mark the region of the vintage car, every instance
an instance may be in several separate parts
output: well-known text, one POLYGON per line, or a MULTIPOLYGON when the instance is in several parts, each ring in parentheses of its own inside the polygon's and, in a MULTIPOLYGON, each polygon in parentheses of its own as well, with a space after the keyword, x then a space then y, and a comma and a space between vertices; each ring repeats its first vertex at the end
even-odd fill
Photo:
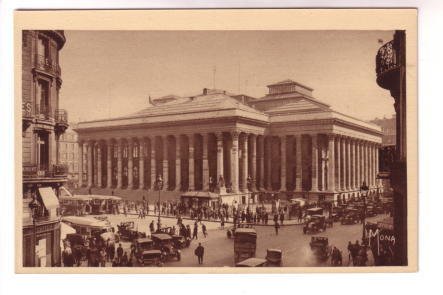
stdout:
POLYGON ((181 252, 180 250, 176 248, 173 238, 168 234, 162 233, 155 233, 151 235, 151 238, 153 242, 153 249, 160 250, 165 261, 166 260, 170 258, 175 258, 179 261, 181 258, 181 252))
POLYGON ((326 230, 326 220, 325 216, 321 215, 311 215, 307 220, 304 226, 303 227, 303 232, 304 234, 321 232, 326 230))
POLYGON ((163 266, 163 260, 162 252, 159 250, 148 250, 141 252, 138 258, 137 259, 138 264, 141 266, 163 266))
POLYGON ((323 208, 319 207, 313 207, 315 208, 310 208, 306 210, 306 212, 307 216, 318 215, 323 215, 323 208))
POLYGON ((282 266, 282 250, 278 249, 267 249, 267 253, 266 257, 265 257, 267 261, 267 265, 272 266, 282 266))
POLYGON ((373 217, 377 215, 377 213, 373 205, 370 205, 366 207, 366 217, 373 217))
POLYGON ((174 244, 177 249, 181 249, 189 247, 191 243, 191 239, 189 237, 185 237, 181 235, 172 235, 172 238, 174 242, 174 244))
POLYGON ((312 252, 316 259, 320 260, 318 261, 323 261, 327 260, 330 255, 331 252, 331 248, 329 244, 328 239, 327 237, 316 236, 312 236, 314 237, 311 237, 310 247, 312 252))
POLYGON ((354 208, 349 208, 351 209, 347 209, 346 212, 341 219, 341 223, 342 225, 347 224, 354 224, 358 223, 361 219, 360 211, 359 210, 354 208))
POLYGON ((157 229, 155 233, 162 233, 167 234, 171 236, 174 242, 175 247, 178 249, 182 249, 190 246, 191 242, 191 239, 182 235, 177 234, 173 233, 176 231, 171 227, 162 227, 164 228, 157 229))
POLYGON ((74 256, 80 257, 81 260, 86 258, 87 250, 88 248, 86 244, 85 240, 82 235, 75 233, 71 233, 73 234, 67 234, 66 237, 65 241, 68 242, 72 250, 76 255, 74 256))
POLYGON ((266 267, 268 262, 267 261, 266 259, 256 258, 249 258, 237 263, 236 262, 236 267, 266 267))
POLYGON ((254 228, 254 225, 250 223, 240 223, 236 225, 234 225, 232 226, 227 229, 227 237, 230 239, 234 237, 236 229, 241 228, 254 228))
POLYGON ((131 241, 135 239, 142 238, 146 237, 146 234, 135 229, 134 222, 132 221, 128 221, 130 222, 122 222, 118 225, 117 225, 119 237, 123 240, 131 241))
POLYGON ((235 263, 243 260, 248 258, 255 257, 256 252, 256 248, 257 234, 255 229, 251 228, 237 228, 235 232, 234 239, 234 257, 235 263))

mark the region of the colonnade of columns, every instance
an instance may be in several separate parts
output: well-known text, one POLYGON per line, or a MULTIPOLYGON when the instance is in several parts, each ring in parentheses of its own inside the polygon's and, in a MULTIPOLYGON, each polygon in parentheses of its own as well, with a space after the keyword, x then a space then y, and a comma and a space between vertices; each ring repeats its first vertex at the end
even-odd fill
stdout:
POLYGON ((332 134, 294 134, 279 136, 270 136, 235 131, 201 134, 182 135, 174 136, 170 135, 134 138, 124 138, 79 142, 79 174, 87 177, 79 177, 79 186, 125 189, 154 189, 155 181, 158 175, 163 176, 163 190, 201 190, 205 191, 214 189, 222 180, 229 192, 241 192, 262 190, 275 191, 316 192, 335 192, 358 191, 363 181, 371 188, 377 185, 376 176, 378 172, 378 144, 354 138, 332 134))

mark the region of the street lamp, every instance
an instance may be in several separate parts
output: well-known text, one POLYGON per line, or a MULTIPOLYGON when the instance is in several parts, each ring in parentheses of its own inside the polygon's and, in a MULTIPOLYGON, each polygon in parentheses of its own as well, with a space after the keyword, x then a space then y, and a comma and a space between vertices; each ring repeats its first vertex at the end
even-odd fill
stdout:
POLYGON ((36 232, 36 225, 37 217, 40 206, 39 202, 37 201, 35 197, 34 196, 32 200, 28 205, 31 211, 31 215, 33 224, 33 234, 34 254, 34 266, 37 266, 36 259, 35 260, 36 254, 35 252, 36 250, 37 237, 36 232))
POLYGON ((159 231, 161 227, 160 212, 160 197, 161 191, 163 188, 163 182, 162 177, 163 176, 159 175, 158 176, 155 183, 156 188, 158 191, 158 221, 157 226, 159 231))
POLYGON ((366 239, 365 225, 366 213, 366 200, 367 192, 369 191, 369 187, 367 185, 365 181, 364 180, 360 188, 361 195, 363 199, 363 209, 362 224, 363 228, 362 237, 362 241, 363 243, 366 239))

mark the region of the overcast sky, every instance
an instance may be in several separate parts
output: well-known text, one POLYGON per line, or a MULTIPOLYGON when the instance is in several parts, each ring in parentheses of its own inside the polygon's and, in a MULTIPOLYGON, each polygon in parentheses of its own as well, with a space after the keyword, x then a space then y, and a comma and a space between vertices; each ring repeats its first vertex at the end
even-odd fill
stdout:
POLYGON ((380 45, 377 40, 390 41, 393 35, 392 31, 194 31, 65 31, 67 41, 60 54, 63 83, 60 94, 60 107, 68 110, 71 122, 99 119, 130 114, 148 106, 148 96, 154 98, 170 94, 189 95, 200 93, 204 87, 212 88, 215 68, 215 87, 235 93, 241 93, 257 97, 264 96, 267 92, 266 85, 286 79, 297 81, 314 89, 313 95, 318 99, 331 105, 333 109, 364 120, 385 116, 389 117, 394 113, 393 102, 388 91, 376 86, 375 56, 380 45))

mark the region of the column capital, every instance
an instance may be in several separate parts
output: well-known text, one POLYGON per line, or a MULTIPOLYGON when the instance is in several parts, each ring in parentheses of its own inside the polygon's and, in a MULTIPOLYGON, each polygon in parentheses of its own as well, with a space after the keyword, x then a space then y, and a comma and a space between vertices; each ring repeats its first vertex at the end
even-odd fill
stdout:
POLYGON ((217 140, 223 140, 223 132, 216 132, 214 133, 217 140))
POLYGON ((230 133, 232 137, 233 140, 238 140, 241 132, 239 131, 231 131, 230 133))
POLYGON ((334 140, 340 137, 336 134, 332 133, 327 133, 326 135, 329 141, 330 140, 334 140))

